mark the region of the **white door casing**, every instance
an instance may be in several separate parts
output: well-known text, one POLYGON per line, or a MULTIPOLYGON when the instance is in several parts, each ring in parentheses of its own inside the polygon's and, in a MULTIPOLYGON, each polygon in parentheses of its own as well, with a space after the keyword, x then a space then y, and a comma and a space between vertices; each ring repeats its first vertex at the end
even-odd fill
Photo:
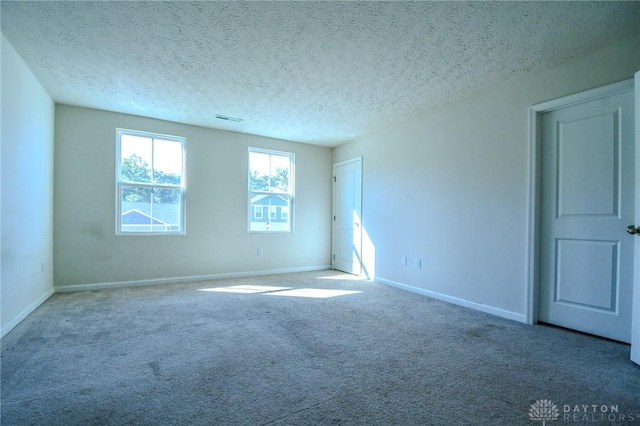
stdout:
POLYGON ((359 157, 334 164, 333 169, 333 205, 332 268, 357 275, 362 274, 362 158, 359 157))
MULTIPOLYGON (((633 301, 632 327, 631 346, 631 360, 640 365, 640 235, 636 234, 635 238, 635 259, 634 278, 633 301)), ((635 149, 636 190, 635 196, 636 206, 635 225, 640 227, 640 183, 638 183, 640 176, 640 71, 635 74, 635 149)))

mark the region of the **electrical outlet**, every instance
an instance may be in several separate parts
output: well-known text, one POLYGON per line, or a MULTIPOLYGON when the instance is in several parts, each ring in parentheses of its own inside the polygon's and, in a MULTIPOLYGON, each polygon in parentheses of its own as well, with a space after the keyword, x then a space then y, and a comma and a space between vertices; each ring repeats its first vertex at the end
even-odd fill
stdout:
POLYGON ((262 256, 264 252, 262 248, 257 248, 257 256, 262 256))
POLYGON ((421 259, 416 259, 415 262, 415 268, 417 269, 421 269, 421 259))
POLYGON ((44 261, 41 261, 41 272, 44 273, 45 271, 45 265, 44 261))
POLYGON ((407 262, 408 260, 406 256, 402 256, 401 259, 401 265, 406 266, 407 266, 407 262))

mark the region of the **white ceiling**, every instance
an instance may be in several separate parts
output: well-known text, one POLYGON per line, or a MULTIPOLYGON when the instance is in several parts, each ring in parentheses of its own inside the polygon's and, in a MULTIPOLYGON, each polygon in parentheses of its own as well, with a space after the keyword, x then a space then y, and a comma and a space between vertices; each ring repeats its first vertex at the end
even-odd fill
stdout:
POLYGON ((1 30, 56 102, 127 113, 290 140, 332 146, 354 138, 383 123, 403 119, 531 71, 539 70, 620 39, 640 34, 640 2, 202 2, 15 2, 1 1, 1 30), (215 118, 216 113, 244 119, 240 124, 215 118))

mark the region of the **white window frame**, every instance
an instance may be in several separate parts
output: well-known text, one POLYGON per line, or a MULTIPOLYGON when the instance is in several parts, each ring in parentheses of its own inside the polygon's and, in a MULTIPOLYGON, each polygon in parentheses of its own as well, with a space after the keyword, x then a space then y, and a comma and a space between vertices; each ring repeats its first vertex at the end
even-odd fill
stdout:
MULTIPOLYGON (((128 129, 116 128, 116 177, 116 235, 123 236, 146 236, 169 235, 186 235, 186 205, 185 201, 186 183, 186 138, 182 137, 128 129), (128 135, 152 139, 152 151, 154 144, 153 139, 158 139, 169 141, 179 142, 182 147, 182 165, 181 184, 162 184, 151 182, 130 182, 121 180, 121 139, 123 135, 128 135), (180 230, 152 231, 122 231, 122 190, 123 186, 130 186, 145 187, 153 189, 175 189, 180 190, 180 230)), ((153 171, 153 164, 150 165, 153 171)))
POLYGON ((295 154, 290 152, 278 151, 266 149, 249 147, 247 157, 247 174, 248 214, 247 229, 248 233, 294 233, 295 175, 295 154), (251 153, 258 153, 284 157, 288 157, 290 164, 288 192, 278 191, 255 191, 251 189, 251 184, 248 177, 251 171, 250 166, 250 159, 251 153), (266 195, 285 195, 289 197, 289 205, 287 206, 289 213, 287 218, 289 226, 288 229, 270 229, 270 221, 277 218, 276 206, 263 206, 263 211, 266 208, 269 221, 266 225, 267 230, 252 230, 251 227, 251 206, 251 200, 254 196, 263 194, 266 195), (270 216, 272 207, 274 213, 275 217, 270 216))

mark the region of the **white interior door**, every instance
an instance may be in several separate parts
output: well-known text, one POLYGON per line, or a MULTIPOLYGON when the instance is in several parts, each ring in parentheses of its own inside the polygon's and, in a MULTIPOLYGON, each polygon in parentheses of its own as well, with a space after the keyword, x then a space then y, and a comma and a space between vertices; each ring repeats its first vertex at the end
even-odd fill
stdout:
POLYGON ((353 274, 360 275, 362 271, 362 261, 361 256, 362 250, 361 207, 362 183, 362 158, 357 158, 334 164, 333 169, 334 182, 333 191, 333 253, 332 258, 333 268, 339 270, 353 274))
MULTIPOLYGON (((640 365, 640 234, 636 234, 635 241, 635 256, 633 309, 632 322, 631 353, 631 360, 640 365)), ((636 182, 638 182, 640 175, 640 71, 635 74, 635 124, 636 140, 635 149, 636 167, 635 169, 637 173, 636 182)), ((640 226, 640 196, 640 184, 636 184, 636 208, 635 223, 636 227, 640 226)))
POLYGON ((601 97, 544 113, 542 117, 542 140, 540 233, 540 292, 538 320, 625 342, 631 342, 632 300, 634 273, 634 244, 638 238, 627 233, 627 226, 634 223, 635 212, 634 97, 632 90, 601 97))

